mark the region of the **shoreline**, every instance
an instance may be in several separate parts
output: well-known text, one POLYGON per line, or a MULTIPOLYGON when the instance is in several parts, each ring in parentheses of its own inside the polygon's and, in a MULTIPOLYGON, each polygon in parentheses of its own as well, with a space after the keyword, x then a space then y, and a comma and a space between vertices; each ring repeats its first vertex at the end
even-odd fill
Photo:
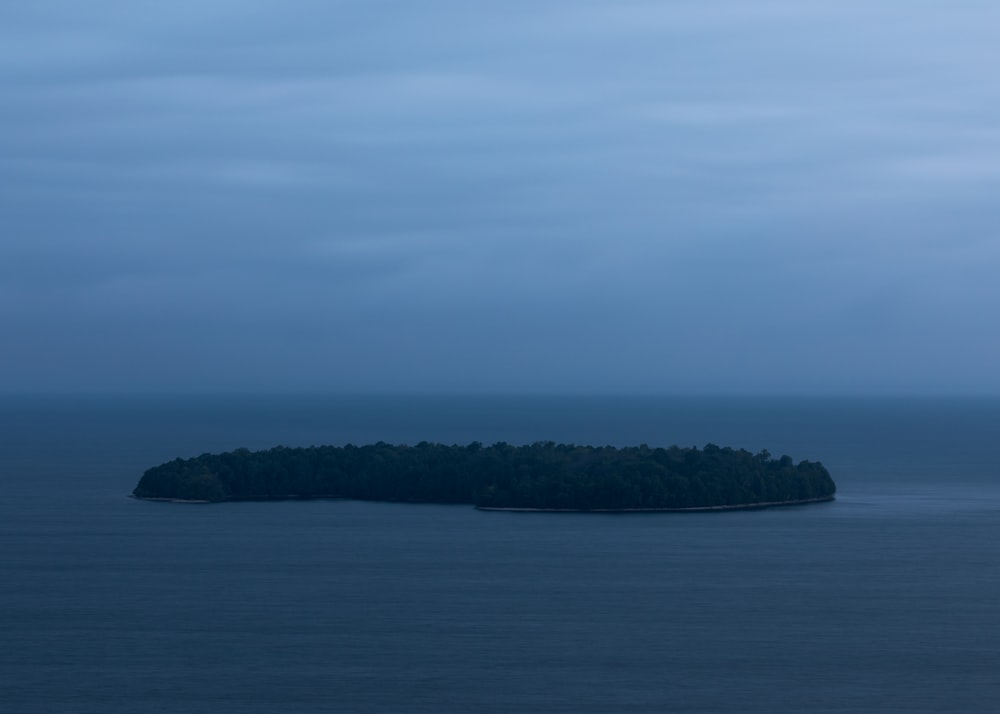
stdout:
POLYGON ((171 497, 139 496, 131 492, 128 497, 136 500, 158 502, 192 504, 205 504, 251 502, 262 502, 296 500, 353 500, 334 495, 305 495, 295 494, 238 498, 228 498, 220 500, 198 499, 187 499, 171 497))
POLYGON ((475 506, 476 510, 491 511, 550 513, 679 513, 702 512, 718 512, 744 510, 753 510, 780 507, 792 506, 834 501, 836 495, 829 495, 815 498, 768 502, 759 502, 744 504, 729 504, 713 506, 701 506, 670 508, 602 508, 586 509, 564 508, 497 507, 487 506, 475 506))
POLYGON ((128 497, 136 500, 147 501, 173 503, 200 504, 207 504, 214 502, 206 499, 188 499, 165 497, 153 497, 137 496, 134 494, 129 494, 128 497))
MULTIPOLYGON (((680 513, 719 512, 745 510, 754 510, 835 501, 835 494, 815 498, 741 504, 729 504, 713 506, 700 506, 673 508, 597 508, 587 509, 565 508, 503 507, 471 505, 478 511, 541 513, 680 513)), ((188 499, 165 497, 147 497, 130 494, 129 498, 144 501, 187 504, 201 504, 303 500, 367 500, 365 499, 348 499, 332 495, 307 496, 297 495, 273 496, 212 501, 205 499, 188 499)), ((434 504, 438 502, 416 501, 370 501, 378 503, 395 503, 434 504)), ((464 505, 455 503, 442 503, 438 505, 464 505)))

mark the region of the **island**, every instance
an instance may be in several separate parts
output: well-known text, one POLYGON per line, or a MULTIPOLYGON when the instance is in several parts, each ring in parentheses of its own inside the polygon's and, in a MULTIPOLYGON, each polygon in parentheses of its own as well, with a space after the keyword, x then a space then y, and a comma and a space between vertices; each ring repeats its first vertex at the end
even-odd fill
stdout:
POLYGON ((256 452, 244 449, 171 461, 147 470, 132 493, 138 499, 209 503, 231 501, 330 498, 418 503, 469 504, 484 510, 610 512, 731 510, 832 501, 837 487, 821 462, 794 461, 788 455, 773 459, 766 449, 757 453, 709 444, 703 447, 600 447, 544 442, 518 446, 500 442, 487 447, 477 442, 462 446, 424 442, 414 445, 375 444, 295 448, 281 447, 256 452))

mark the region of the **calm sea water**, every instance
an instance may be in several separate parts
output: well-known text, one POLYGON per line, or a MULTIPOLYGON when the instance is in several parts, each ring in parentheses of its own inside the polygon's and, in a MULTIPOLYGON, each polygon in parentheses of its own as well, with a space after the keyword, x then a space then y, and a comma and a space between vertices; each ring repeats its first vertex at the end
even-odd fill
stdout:
POLYGON ((176 398, 6 398, 0 402, 0 705, 4 712, 714 712, 1000 712, 1000 400, 796 400, 624 398, 176 398), (587 515, 483 513, 464 507, 330 501, 185 505, 139 502, 126 497, 145 468, 172 458, 240 447, 383 441, 536 441, 700 446, 710 442, 824 461, 840 485, 838 501, 809 507, 712 514, 587 515))

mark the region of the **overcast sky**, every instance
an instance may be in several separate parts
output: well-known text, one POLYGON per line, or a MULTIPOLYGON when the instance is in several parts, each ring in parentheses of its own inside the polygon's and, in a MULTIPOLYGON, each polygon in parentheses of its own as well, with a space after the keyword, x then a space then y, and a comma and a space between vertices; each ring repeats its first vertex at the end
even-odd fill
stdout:
POLYGON ((994 0, 731 0, 612 2, 605 0, 172 0, 34 0, 2 3, 0 25, 0 391, 302 391, 768 393, 1000 393, 1000 5, 994 0))

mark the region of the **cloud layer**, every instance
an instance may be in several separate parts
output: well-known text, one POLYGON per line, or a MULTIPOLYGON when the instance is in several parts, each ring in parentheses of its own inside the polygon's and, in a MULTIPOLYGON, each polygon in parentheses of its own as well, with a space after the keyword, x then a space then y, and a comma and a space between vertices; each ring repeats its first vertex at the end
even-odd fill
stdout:
POLYGON ((200 390, 802 392, 1000 392, 1000 337, 992 316, 1000 306, 1000 89, 991 75, 1000 58, 993 33, 1000 11, 988 2, 706 2, 294 2, 73 3, 42 0, 0 10, 0 322, 5 337, 0 390, 200 390))

